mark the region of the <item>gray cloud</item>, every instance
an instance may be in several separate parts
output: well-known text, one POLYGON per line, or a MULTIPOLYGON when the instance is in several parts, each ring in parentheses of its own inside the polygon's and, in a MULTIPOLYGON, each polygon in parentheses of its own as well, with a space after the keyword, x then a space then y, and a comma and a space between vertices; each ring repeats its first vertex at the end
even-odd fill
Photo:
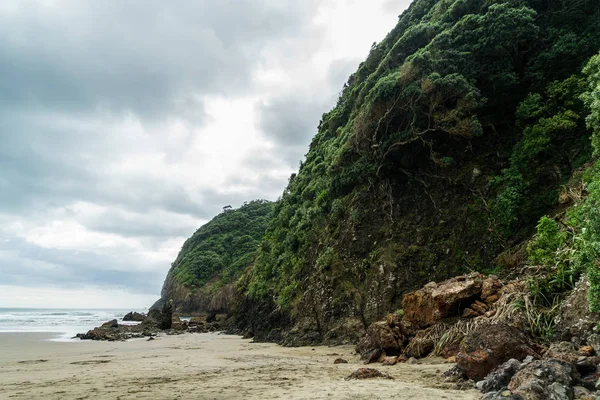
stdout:
POLYGON ((241 93, 250 86, 253 67, 260 61, 260 49, 275 39, 297 34, 314 8, 314 1, 285 1, 265 0, 258 2, 249 0, 199 1, 107 1, 90 3, 73 0, 66 0, 45 6, 35 1, 19 1, 15 11, 0 13, 0 106, 5 109, 18 109, 25 106, 55 109, 72 112, 93 111, 99 107, 113 113, 132 112, 145 118, 155 118, 175 112, 190 116, 201 115, 202 104, 197 101, 196 95, 208 93, 241 93))
MULTIPOLYGON (((288 170, 296 169, 316 131, 320 116, 334 105, 337 93, 359 61, 347 58, 332 63, 324 78, 308 76, 316 71, 295 71, 289 76, 298 83, 305 73, 308 84, 289 88, 265 87, 255 79, 257 70, 269 65, 270 57, 275 57, 274 68, 287 72, 287 67, 299 65, 320 48, 327 24, 316 26, 313 19, 322 2, 315 0, 146 0, 111 0, 91 2, 75 0, 3 0, 0 9, 0 241, 0 267, 3 285, 76 287, 87 283, 103 287, 125 287, 140 293, 158 293, 176 244, 193 233, 199 223, 210 219, 226 205, 238 206, 255 198, 276 199, 285 187, 288 170), (257 128, 275 148, 237 161, 240 171, 224 173, 196 160, 211 153, 210 140, 228 139, 227 132, 204 132, 210 122, 206 98, 222 98, 228 101, 260 97, 264 100, 256 106, 257 128), (66 221, 86 231, 88 241, 109 237, 106 243, 83 243, 68 250, 51 245, 63 233, 51 224, 66 221), (226 176, 225 182, 199 186, 194 176, 226 176), (199 151, 193 144, 205 142, 208 148, 199 151), (47 228, 32 234, 34 227, 47 228), (50 243, 48 248, 33 243, 50 243)), ((231 142, 232 149, 243 145, 231 142)))
POLYGON ((78 252, 40 247, 18 239, 0 241, 0 269, 3 275, 2 284, 25 286, 49 285, 67 288, 77 288, 84 284, 110 288, 126 288, 136 293, 150 293, 157 292, 164 277, 160 270, 160 266, 142 265, 133 258, 125 260, 109 255, 95 252, 83 251, 78 252))

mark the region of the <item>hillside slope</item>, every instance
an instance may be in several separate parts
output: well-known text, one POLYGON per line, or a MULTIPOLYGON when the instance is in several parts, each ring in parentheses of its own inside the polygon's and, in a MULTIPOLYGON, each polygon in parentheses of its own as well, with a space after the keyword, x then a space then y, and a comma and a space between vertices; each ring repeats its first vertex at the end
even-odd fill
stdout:
POLYGON ((173 300, 175 311, 181 313, 194 313, 216 311, 227 311, 234 291, 233 286, 244 270, 252 263, 256 250, 264 235, 274 204, 263 200, 257 200, 246 204, 237 209, 225 208, 223 212, 201 227, 186 241, 169 271, 162 290, 161 298, 152 308, 161 307, 167 300, 173 300))
POLYGON ((402 294, 428 282, 470 271, 504 271, 520 266, 526 256, 521 243, 530 237, 540 217, 559 205, 559 194, 576 169, 592 158, 591 129, 584 123, 589 112, 580 96, 587 90, 582 69, 600 44, 600 3, 594 1, 504 0, 416 0, 400 17, 398 24, 371 52, 367 59, 349 79, 335 108, 323 116, 304 163, 292 177, 275 210, 254 265, 241 284, 236 320, 237 328, 260 339, 276 340, 291 344, 354 341, 370 323, 399 307, 402 294))

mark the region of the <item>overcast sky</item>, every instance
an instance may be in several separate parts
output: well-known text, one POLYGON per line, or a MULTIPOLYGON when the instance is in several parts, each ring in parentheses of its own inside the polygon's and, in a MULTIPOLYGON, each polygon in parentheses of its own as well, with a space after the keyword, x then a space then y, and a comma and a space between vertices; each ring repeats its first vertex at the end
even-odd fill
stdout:
POLYGON ((382 41, 410 0, 100 0, 1 0, 0 5, 0 307, 146 307, 159 297, 162 281, 186 238, 228 204, 236 207, 249 200, 260 198, 276 200, 305 154, 322 114, 332 108, 344 82, 368 53, 373 41, 382 41))

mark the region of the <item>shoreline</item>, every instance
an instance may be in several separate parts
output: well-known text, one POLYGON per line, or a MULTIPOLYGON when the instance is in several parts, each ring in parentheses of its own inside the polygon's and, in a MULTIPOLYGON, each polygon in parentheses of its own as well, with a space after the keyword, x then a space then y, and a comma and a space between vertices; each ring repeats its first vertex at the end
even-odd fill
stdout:
POLYGON ((14 334, 0 334, 0 398, 23 399, 39 398, 52 399, 117 399, 140 399, 149 398, 172 399, 254 399, 275 398, 298 399, 302 398, 355 399, 476 399, 477 391, 459 391, 446 388, 441 373, 452 366, 435 359, 425 359, 422 364, 402 364, 377 368, 395 379, 345 380, 354 370, 365 367, 360 361, 352 346, 286 348, 275 344, 255 343, 241 337, 214 333, 161 336, 152 341, 106 342, 81 341, 82 345, 44 340, 48 333, 14 334), (348 364, 333 364, 338 356, 348 360, 348 364))

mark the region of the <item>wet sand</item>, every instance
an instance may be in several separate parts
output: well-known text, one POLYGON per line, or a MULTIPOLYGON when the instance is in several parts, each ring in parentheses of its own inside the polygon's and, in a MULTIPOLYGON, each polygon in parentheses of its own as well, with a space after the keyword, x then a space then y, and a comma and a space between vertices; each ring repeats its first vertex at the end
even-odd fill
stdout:
POLYGON ((440 371, 450 368, 450 364, 440 364, 440 360, 431 360, 419 365, 400 364, 393 366, 370 365, 392 376, 394 380, 378 379, 365 381, 345 380, 347 376, 358 368, 364 367, 350 346, 286 348, 271 344, 252 343, 240 337, 214 334, 188 334, 180 336, 160 337, 153 341, 144 340, 114 343, 100 342, 55 342, 47 341, 51 334, 20 334, 0 333, 0 399, 239 399, 438 399, 477 399, 477 392, 449 390, 443 382, 440 371), (348 364, 332 364, 338 356, 348 360, 348 364))

